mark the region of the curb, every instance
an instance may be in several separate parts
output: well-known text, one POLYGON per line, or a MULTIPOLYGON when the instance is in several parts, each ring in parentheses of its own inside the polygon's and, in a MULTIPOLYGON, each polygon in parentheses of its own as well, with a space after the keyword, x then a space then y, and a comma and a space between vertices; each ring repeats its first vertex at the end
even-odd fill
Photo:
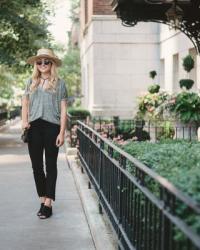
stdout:
POLYGON ((88 224, 94 243, 96 250, 114 250, 118 249, 117 246, 117 241, 109 223, 105 215, 99 214, 98 205, 98 197, 93 189, 88 189, 88 178, 86 174, 81 173, 81 167, 77 163, 76 157, 78 157, 74 154, 67 155, 67 152, 69 152, 69 147, 68 150, 65 146, 66 150, 66 156, 70 169, 72 172, 73 176, 83 208, 88 224))

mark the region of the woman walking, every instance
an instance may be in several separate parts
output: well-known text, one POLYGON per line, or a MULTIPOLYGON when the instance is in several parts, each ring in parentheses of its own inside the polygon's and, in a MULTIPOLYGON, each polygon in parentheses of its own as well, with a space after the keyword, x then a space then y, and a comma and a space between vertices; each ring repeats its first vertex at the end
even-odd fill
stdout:
POLYGON ((46 219, 52 215, 52 200, 55 201, 55 197, 57 173, 57 159, 59 148, 64 143, 64 139, 66 124, 67 94, 67 90, 64 81, 57 77, 57 67, 61 66, 61 60, 56 56, 52 50, 43 48, 38 50, 37 55, 28 58, 27 63, 34 65, 32 76, 27 82, 24 94, 22 98, 22 129, 28 129, 28 149, 32 165, 33 172, 37 193, 40 199, 40 208, 37 214, 41 219, 46 219), (44 151, 45 159, 46 171, 44 171, 43 158, 43 153, 44 151))

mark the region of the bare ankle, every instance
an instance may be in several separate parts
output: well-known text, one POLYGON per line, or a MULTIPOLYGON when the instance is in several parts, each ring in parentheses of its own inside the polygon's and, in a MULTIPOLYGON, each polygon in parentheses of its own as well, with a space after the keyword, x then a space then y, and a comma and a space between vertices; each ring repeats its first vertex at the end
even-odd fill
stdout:
POLYGON ((41 203, 45 203, 46 197, 40 197, 40 199, 41 203))
POLYGON ((51 201, 53 201, 49 198, 46 198, 45 203, 45 205, 51 207, 51 201))

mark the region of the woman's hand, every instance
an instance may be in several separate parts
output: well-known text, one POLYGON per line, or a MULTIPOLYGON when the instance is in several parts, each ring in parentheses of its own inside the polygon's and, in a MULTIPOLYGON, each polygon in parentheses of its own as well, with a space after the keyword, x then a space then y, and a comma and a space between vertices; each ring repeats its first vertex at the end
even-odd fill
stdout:
POLYGON ((59 133, 56 140, 56 146, 59 147, 63 145, 64 143, 64 134, 63 133, 59 133))
POLYGON ((30 124, 26 121, 27 122, 22 122, 22 129, 27 129, 25 128, 29 129, 30 128, 30 124))

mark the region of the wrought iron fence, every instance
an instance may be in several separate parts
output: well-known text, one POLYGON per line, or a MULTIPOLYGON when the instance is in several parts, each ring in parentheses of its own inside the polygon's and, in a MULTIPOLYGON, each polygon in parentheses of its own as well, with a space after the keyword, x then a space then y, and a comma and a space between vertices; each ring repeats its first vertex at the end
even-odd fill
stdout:
POLYGON ((140 120, 120 119, 116 117, 109 118, 95 117, 89 120, 84 117, 78 117, 67 114, 67 130, 69 131, 70 143, 71 147, 75 147, 77 142, 77 132, 76 134, 77 126, 77 121, 81 120, 103 136, 110 139, 117 138, 125 140, 130 139, 137 141, 142 141, 149 140, 153 142, 158 141, 162 139, 183 139, 191 141, 192 140, 198 140, 198 132, 199 124, 197 123, 184 124, 179 121, 167 120, 156 120, 158 121, 140 120))
POLYGON ((152 121, 148 120, 120 119, 118 117, 114 117, 109 119, 107 118, 97 117, 92 119, 89 123, 90 127, 91 127, 98 132, 106 134, 106 137, 113 139, 113 138, 122 135, 126 141, 126 139, 134 138, 139 141, 144 140, 158 141, 163 138, 179 139, 196 140, 198 139, 198 123, 185 124, 179 121, 173 120, 162 120, 152 121))
POLYGON ((14 119, 16 117, 21 115, 21 107, 17 107, 14 109, 9 111, 8 114, 8 118, 10 119, 14 119))
POLYGON ((8 112, 6 111, 0 111, 0 126, 4 125, 6 121, 8 116, 8 112))
POLYGON ((173 185, 143 164, 117 147, 94 130, 85 124, 79 121, 77 131, 79 148, 78 153, 82 167, 88 174, 90 181, 93 185, 99 198, 99 212, 102 213, 102 206, 109 217, 114 229, 118 236, 118 243, 119 249, 162 250, 200 250, 200 237, 199 233, 200 229, 199 221, 200 215, 200 204, 184 194, 173 185), (126 169, 131 166, 133 170, 131 175, 126 169))
POLYGON ((15 118, 16 117, 21 115, 21 109, 20 107, 16 107, 16 108, 12 110, 8 110, 0 111, 0 126, 1 126, 5 125, 7 120, 10 120, 15 118))
POLYGON ((73 116, 68 113, 67 114, 67 130, 69 133, 69 137, 70 145, 71 147, 75 147, 77 143, 77 130, 76 132, 77 128, 77 124, 78 120, 85 122, 87 118, 82 116, 73 116))

